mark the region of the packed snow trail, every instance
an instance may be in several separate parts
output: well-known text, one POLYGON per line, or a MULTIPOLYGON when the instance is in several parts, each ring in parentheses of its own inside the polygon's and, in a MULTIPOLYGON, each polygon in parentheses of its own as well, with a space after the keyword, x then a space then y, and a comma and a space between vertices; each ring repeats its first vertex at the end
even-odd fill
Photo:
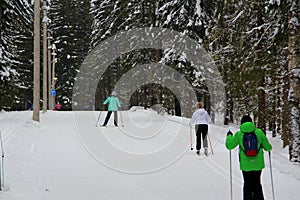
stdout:
MULTIPOLYGON (((110 123, 108 128, 95 126, 99 112, 57 112, 49 111, 45 114, 41 113, 41 123, 31 121, 32 112, 0 112, 0 130, 3 136, 5 155, 5 184, 4 191, 0 192, 0 199, 7 200, 89 200, 104 199, 141 200, 167 200, 196 199, 230 199, 229 176, 229 154, 224 145, 226 132, 229 128, 213 125, 209 125, 209 133, 214 150, 214 154, 207 157, 197 157, 194 151, 190 151, 188 120, 172 116, 163 117, 152 111, 138 110, 134 112, 123 111, 124 127, 114 128, 110 123), (169 151, 169 156, 165 157, 167 165, 152 171, 149 165, 133 160, 125 160, 122 156, 134 155, 142 159, 143 155, 148 156, 153 152, 163 156, 169 151), (169 150, 164 152, 171 140, 175 141, 179 149, 186 145, 186 150, 182 152, 176 149, 172 152, 169 150), (96 140, 101 137, 110 142, 112 147, 100 146, 101 142, 96 140), (132 169, 125 174, 123 169, 132 169), (110 156, 115 159, 104 160, 110 156), (135 169, 141 173, 133 173, 135 169), (95 135, 88 134, 95 131, 95 135), (110 150, 113 146, 117 149, 110 150), (178 142, 175 138, 179 138, 178 142)), ((287 161, 287 149, 281 150, 281 142, 279 138, 269 138, 273 146, 272 158, 274 182, 276 199, 296 200, 300 183, 300 166, 287 161)), ((238 163, 238 149, 232 151, 233 183, 233 199, 242 199, 242 178, 238 163)), ((268 155, 264 154, 266 167, 263 171, 262 177, 265 199, 272 199, 269 170, 268 155)), ((102 122, 107 112, 102 112, 100 122, 102 122)), ((235 127, 230 127, 231 131, 235 131, 235 127)), ((151 160, 155 157, 147 157, 151 160)))

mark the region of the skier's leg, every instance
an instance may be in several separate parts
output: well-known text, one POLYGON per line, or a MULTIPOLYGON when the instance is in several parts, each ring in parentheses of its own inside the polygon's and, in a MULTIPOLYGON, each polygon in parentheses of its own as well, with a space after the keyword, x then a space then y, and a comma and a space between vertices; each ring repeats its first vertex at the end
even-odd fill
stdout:
POLYGON ((253 200, 252 187, 252 174, 251 172, 243 171, 242 172, 244 181, 243 192, 243 200, 253 200))
POLYGON ((104 126, 106 126, 109 120, 112 113, 112 111, 108 111, 107 115, 106 116, 105 121, 103 125, 104 126))
POLYGON ((203 147, 207 149, 208 147, 208 140, 207 136, 208 130, 208 125, 201 125, 202 132, 203 146, 203 147))
POLYGON ((117 111, 114 111, 114 125, 117 126, 118 126, 118 115, 117 111))
POLYGON ((204 153, 207 157, 208 153, 208 142, 207 137, 208 125, 202 124, 200 126, 202 136, 204 151, 204 153))
POLYGON ((200 151, 201 147, 201 131, 198 123, 196 126, 195 124, 196 136, 196 150, 199 151, 200 151))
POLYGON ((254 183, 253 182, 254 190, 254 199, 260 200, 264 200, 264 198, 261 182, 261 173, 262 171, 260 170, 258 171, 253 171, 253 175, 254 183))

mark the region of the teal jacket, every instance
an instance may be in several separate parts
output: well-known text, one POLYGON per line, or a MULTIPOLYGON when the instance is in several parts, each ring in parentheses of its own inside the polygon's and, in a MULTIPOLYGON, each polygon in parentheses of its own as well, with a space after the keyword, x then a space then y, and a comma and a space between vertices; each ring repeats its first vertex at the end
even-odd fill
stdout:
POLYGON ((240 165, 240 169, 243 171, 256 171, 261 170, 265 167, 264 160, 263 150, 270 151, 272 150, 272 147, 263 131, 260 129, 255 127, 254 123, 252 122, 244 122, 240 127, 240 131, 237 131, 234 135, 234 136, 230 134, 226 136, 226 148, 230 150, 235 148, 238 144, 240 146, 239 153, 240 165), (244 132, 252 132, 254 131, 257 137, 258 143, 258 147, 259 145, 260 149, 257 155, 253 157, 246 156, 243 150, 241 149, 244 149, 243 142, 243 138, 244 132))
POLYGON ((107 98, 103 103, 105 106, 108 102, 109 103, 108 110, 109 111, 116 111, 119 109, 117 108, 121 106, 118 98, 114 96, 111 96, 107 98))

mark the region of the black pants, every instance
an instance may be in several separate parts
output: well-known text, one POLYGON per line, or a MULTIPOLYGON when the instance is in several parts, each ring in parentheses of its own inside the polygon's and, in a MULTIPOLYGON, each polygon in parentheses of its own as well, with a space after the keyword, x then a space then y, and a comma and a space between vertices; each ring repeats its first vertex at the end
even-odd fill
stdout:
POLYGON ((106 116, 105 121, 103 125, 104 126, 106 126, 109 120, 112 113, 113 112, 114 112, 114 125, 117 126, 118 124, 118 120, 117 111, 109 111, 108 112, 106 116))
POLYGON ((197 124, 196 126, 195 124, 196 134, 196 150, 200 150, 201 148, 201 135, 202 137, 203 143, 203 147, 206 148, 208 147, 207 139, 208 125, 206 124, 197 124))
POLYGON ((243 190, 244 200, 264 200, 264 199, 261 182, 261 170, 257 171, 242 171, 244 180, 244 186, 243 190))

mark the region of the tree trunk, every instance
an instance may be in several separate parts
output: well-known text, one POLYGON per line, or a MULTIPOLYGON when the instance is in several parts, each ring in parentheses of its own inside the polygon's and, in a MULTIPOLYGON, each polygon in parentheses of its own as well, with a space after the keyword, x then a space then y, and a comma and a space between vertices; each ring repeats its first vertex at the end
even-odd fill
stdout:
MULTIPOLYGON (((266 112, 266 95, 265 91, 266 85, 266 73, 264 68, 265 64, 263 60, 258 58, 257 65, 261 68, 258 70, 261 75, 261 77, 258 76, 259 85, 257 85, 261 88, 258 90, 258 127, 261 128, 266 134, 266 117, 267 119, 266 112)), ((263 25, 264 21, 263 13, 259 12, 258 11, 257 21, 257 25, 259 26, 263 25)), ((261 10, 263 6, 263 1, 257 1, 257 10, 261 10)), ((260 41, 257 46, 257 50, 263 49, 264 47, 260 41)), ((259 30, 259 36, 261 36, 265 33, 263 28, 259 30)), ((259 53, 256 55, 262 57, 263 55, 263 51, 258 51, 259 53)))
POLYGON ((281 103, 283 98, 282 98, 280 94, 281 94, 280 89, 277 89, 276 102, 276 116, 277 114, 276 123, 276 133, 282 136, 283 132, 283 120, 282 113, 283 113, 281 109, 283 104, 281 103))
POLYGON ((175 115, 177 116, 181 116, 181 110, 180 103, 176 96, 175 97, 175 102, 174 100, 175 104, 175 115))
MULTIPOLYGON (((260 89, 258 93, 258 127, 260 128, 266 133, 266 114, 265 98, 266 98, 265 91, 262 89, 260 89)), ((261 88, 265 88, 265 79, 263 75, 261 81, 260 86, 261 88)))
MULTIPOLYGON (((283 133, 282 134, 283 144, 283 148, 289 145, 290 134, 289 129, 289 121, 290 121, 288 116, 290 115, 289 104, 288 100, 289 88, 289 78, 288 73, 287 73, 286 73, 283 79, 284 83, 283 88, 283 110, 281 118, 282 118, 282 129, 283 133)), ((286 65, 286 71, 288 72, 288 65, 286 65)))
POLYGON ((289 147, 290 159, 293 162, 300 162, 300 120, 299 116, 300 98, 300 50, 299 46, 300 42, 300 27, 297 22, 299 19, 300 5, 295 1, 291 0, 289 3, 289 35, 288 45, 289 51, 289 61, 288 65, 290 78, 290 91, 289 95, 290 111, 290 143, 289 147))
POLYGON ((270 124, 272 133, 272 137, 276 137, 276 123, 277 119, 276 110, 276 97, 277 96, 273 95, 272 100, 273 100, 272 111, 273 115, 271 116, 271 120, 270 124))

